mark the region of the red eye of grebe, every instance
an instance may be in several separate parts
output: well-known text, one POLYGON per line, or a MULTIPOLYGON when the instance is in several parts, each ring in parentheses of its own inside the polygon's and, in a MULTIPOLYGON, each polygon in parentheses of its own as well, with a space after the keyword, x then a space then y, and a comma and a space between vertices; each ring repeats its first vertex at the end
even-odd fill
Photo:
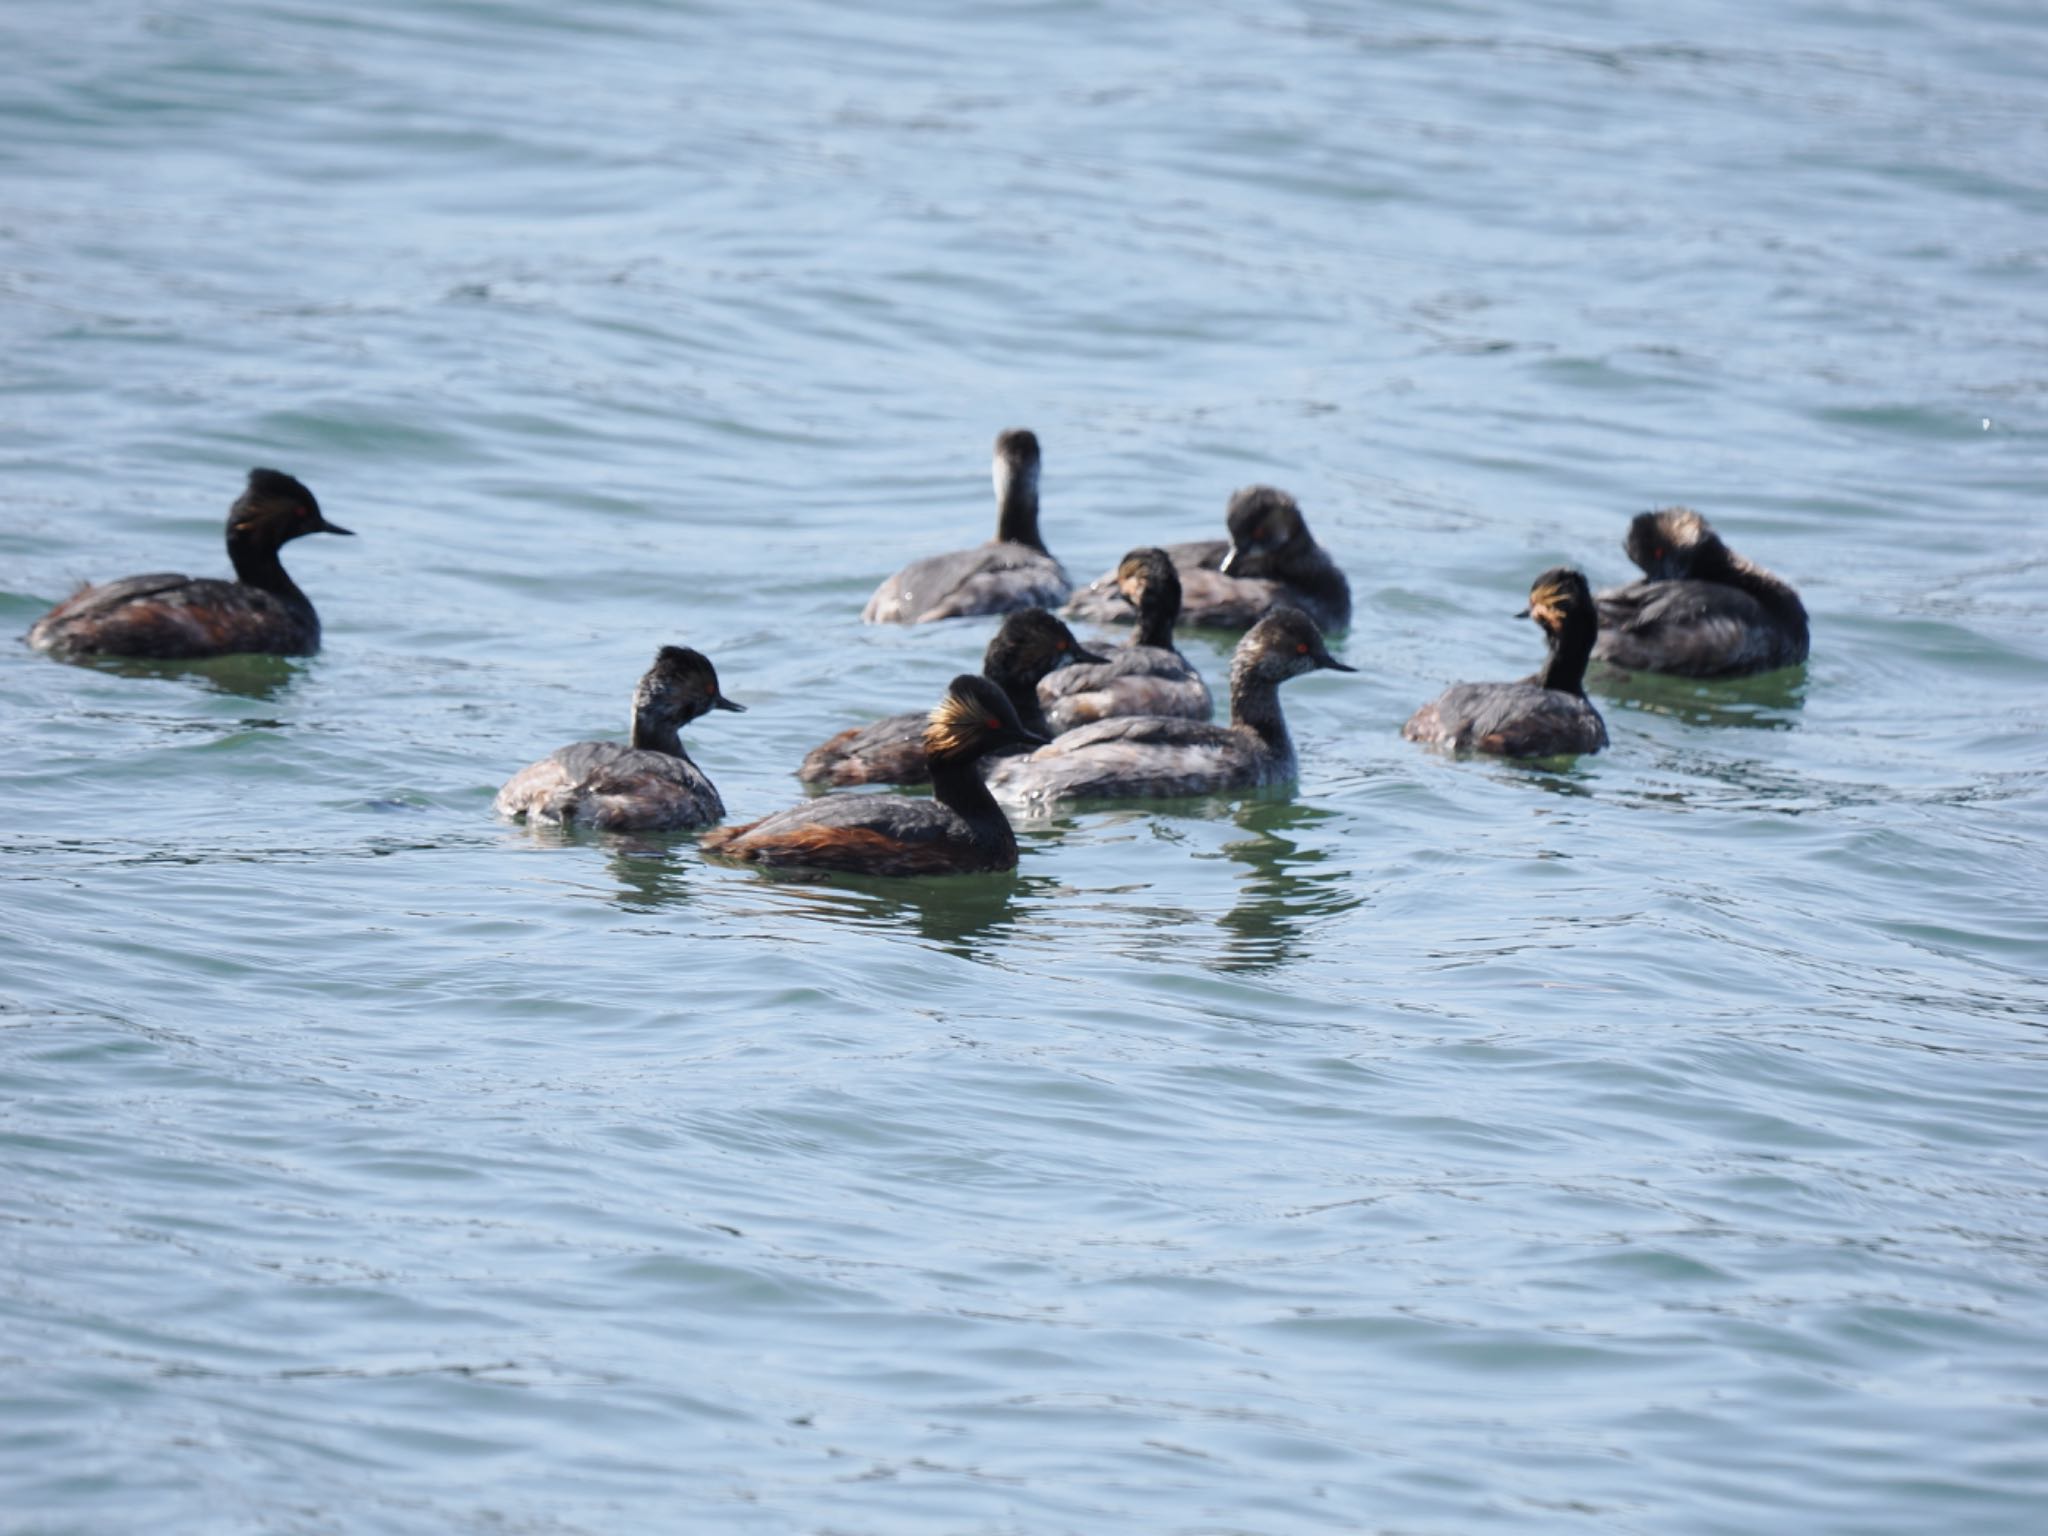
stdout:
POLYGON ((985 722, 988 729, 992 731, 996 731, 1002 728, 1001 722, 997 719, 993 718, 989 718, 985 722))
POLYGON ((1305 655, 1309 653, 1309 647, 1305 642, 1298 644, 1297 648, 1298 654, 1305 655))

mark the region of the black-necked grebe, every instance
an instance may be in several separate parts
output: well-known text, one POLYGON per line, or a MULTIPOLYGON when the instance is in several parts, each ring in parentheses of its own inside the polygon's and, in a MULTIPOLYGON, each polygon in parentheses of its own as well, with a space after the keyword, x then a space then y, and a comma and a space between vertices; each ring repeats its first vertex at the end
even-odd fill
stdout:
POLYGON ((997 435, 993 473, 999 517, 996 539, 979 547, 917 560, 883 582, 866 604, 862 617, 869 623, 920 623, 969 615, 1005 613, 1030 607, 1054 607, 1065 600, 1071 588, 1067 574, 1045 548, 1038 526, 1040 447, 1030 430, 1010 429, 997 435))
POLYGON ((715 708, 742 713, 745 707, 722 696, 713 664, 695 649, 665 645, 636 687, 633 700, 630 744, 587 741, 566 746, 515 774, 498 793, 494 807, 500 815, 548 823, 574 822, 601 830, 667 830, 704 826, 723 817, 724 807, 715 787, 683 750, 680 727, 715 708))
POLYGON ((1542 573, 1532 586, 1528 608, 1520 616, 1533 618, 1545 632, 1549 653, 1545 666, 1530 678, 1513 683, 1458 683, 1416 712, 1402 728, 1405 738, 1447 750, 1519 757, 1541 757, 1596 752, 1608 743, 1603 720, 1583 692, 1583 680, 1599 624, 1597 608, 1583 574, 1561 566, 1542 573))
POLYGON ((1315 669, 1355 670, 1331 657, 1315 624, 1298 610, 1282 608, 1267 614, 1243 637, 1233 656, 1231 672, 1231 724, 1224 726, 1182 718, 1130 717, 1107 719, 1076 728, 1029 755, 997 762, 988 773, 991 787, 1005 799, 1038 805, 1065 798, 1186 796, 1288 782, 1297 775, 1297 759, 1279 704, 1278 689, 1284 681, 1315 669))
POLYGON ((930 715, 925 740, 934 791, 933 799, 861 794, 826 796, 742 826, 714 829, 700 841, 704 851, 723 858, 769 865, 897 876, 996 871, 1014 868, 1019 855, 1013 831, 983 781, 979 765, 985 755, 1008 746, 1041 744, 1044 738, 1025 730, 1004 692, 984 678, 966 673, 954 679, 946 696, 930 715))
MULTIPOLYGON (((1347 579, 1312 536, 1293 496, 1271 487, 1253 486, 1233 493, 1227 511, 1228 539, 1166 545, 1183 585, 1181 621, 1191 627, 1244 630, 1277 605, 1298 608, 1325 630, 1341 630, 1350 623, 1351 601, 1347 579)), ((1066 608, 1067 615, 1099 622, 1129 622, 1135 614, 1112 572, 1085 587, 1066 608)))
POLYGON ((1127 716, 1151 716, 1208 720, 1213 704, 1205 681, 1173 646, 1173 631, 1183 603, 1181 583, 1168 553, 1156 548, 1139 548, 1126 555, 1115 573, 1120 590, 1136 611, 1138 625, 1130 640, 1105 662, 1061 668, 1038 683, 1038 696, 1053 733, 1097 720, 1127 716))
POLYGON ((26 636, 31 647, 61 659, 91 656, 192 659, 240 653, 309 654, 319 650, 322 629, 312 604, 286 573, 278 556, 283 544, 316 531, 347 536, 351 531, 326 521, 312 493, 296 478, 273 469, 255 468, 230 510, 225 537, 236 580, 196 579, 174 573, 149 574, 81 588, 36 621, 26 636))
POLYGON ((1623 548, 1644 574, 1644 580, 1599 593, 1600 632, 1594 656, 1621 667, 1699 678, 1737 677, 1805 662, 1809 651, 1809 618, 1795 590, 1779 577, 1729 550, 1702 515, 1687 508, 1671 508, 1634 516, 1623 548))
MULTIPOLYGON (((1100 662, 1105 659, 1084 649, 1065 624, 1045 609, 1031 609, 1007 615, 984 653, 982 675, 1004 691, 1025 730, 1041 736, 1051 736, 1038 696, 1039 681, 1076 662, 1100 662)), ((871 783, 915 784, 929 781, 930 769, 924 743, 929 714, 908 712, 840 732, 808 753, 797 775, 805 783, 832 785, 871 783)))

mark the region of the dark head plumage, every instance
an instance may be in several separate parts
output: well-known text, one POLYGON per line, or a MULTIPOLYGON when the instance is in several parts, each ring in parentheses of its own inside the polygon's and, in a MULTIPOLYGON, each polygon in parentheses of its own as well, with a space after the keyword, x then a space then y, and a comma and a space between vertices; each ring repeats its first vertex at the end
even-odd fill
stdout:
POLYGON ((1556 634, 1575 618, 1597 613, 1587 580, 1581 572, 1568 567, 1556 567, 1543 572, 1531 585, 1528 607, 1519 615, 1532 618, 1548 633, 1556 634))
POLYGON ((1254 625, 1239 643, 1232 663, 1233 677, 1246 668, 1277 682, 1317 669, 1356 671, 1330 655, 1320 630, 1307 615, 1294 607, 1282 606, 1271 610, 1254 625))
POLYGON ((1684 580, 1700 568, 1715 566, 1722 547, 1718 536, 1704 517, 1690 508, 1672 507, 1636 514, 1622 545, 1627 556, 1651 580, 1684 580))
POLYGON ((1062 666, 1080 662, 1101 662, 1108 659, 1085 649, 1064 622, 1043 608, 1016 611, 1006 616, 984 652, 983 674, 990 678, 1029 686, 1062 666))
POLYGON ((1274 487, 1260 485, 1239 489, 1231 498, 1226 515, 1230 546, 1219 568, 1227 575, 1258 576, 1266 574, 1271 561, 1282 553, 1312 542, 1298 504, 1291 495, 1274 487))
POLYGON ((1142 547, 1128 552, 1117 567, 1114 578, 1120 591, 1131 604, 1142 612, 1151 607, 1167 609, 1174 614, 1178 613, 1182 595, 1181 581, 1171 559, 1162 549, 1142 547))
POLYGON ((994 452, 997 461, 1008 464, 1014 469, 1029 467, 1035 470, 1042 460, 1039 442, 1034 432, 1028 429, 1013 428, 1000 431, 995 439, 994 452))
POLYGON ((693 720, 715 708, 742 713, 745 707, 725 697, 720 690, 714 665, 699 651, 686 647, 663 645, 635 688, 633 706, 636 718, 679 724, 693 720))
POLYGON ((228 520, 229 544, 264 545, 275 548, 292 539, 315 532, 350 535, 352 531, 326 521, 311 490, 293 476, 274 469, 259 467, 249 470, 245 488, 231 507, 228 520))
POLYGON ((942 762, 971 761, 1007 745, 1044 745, 1045 738, 1025 729, 1011 704, 1000 688, 979 675, 963 674, 953 678, 946 695, 929 716, 925 734, 926 752, 935 765, 942 762))

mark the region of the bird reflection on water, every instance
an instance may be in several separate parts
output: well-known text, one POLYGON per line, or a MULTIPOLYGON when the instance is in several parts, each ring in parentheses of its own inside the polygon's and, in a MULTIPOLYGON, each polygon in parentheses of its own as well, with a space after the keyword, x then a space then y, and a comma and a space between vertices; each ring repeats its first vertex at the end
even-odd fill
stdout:
POLYGON ((1225 938, 1216 968, 1235 974, 1256 974, 1280 968, 1293 959, 1316 926, 1365 904, 1366 897, 1352 885, 1353 867, 1332 857, 1337 838, 1310 835, 1339 819, 1337 812, 1295 800, 1250 800, 1235 807, 1232 818, 1247 835, 1224 844, 1221 851, 1248 871, 1238 882, 1238 899, 1217 920, 1225 938))
POLYGON ((1808 679, 1807 663, 1745 678, 1728 680, 1700 680, 1648 672, 1632 672, 1605 663, 1595 666, 1587 679, 1589 690, 1625 709, 1670 717, 1693 726, 1789 731, 1797 727, 1805 701, 1808 679))
MULTIPOLYGON (((778 920, 797 915, 851 928, 905 932, 929 940, 963 959, 983 959, 983 946, 1013 930, 1023 910, 1054 900, 1060 884, 1049 876, 1020 877, 1014 871, 929 878, 871 877, 853 874, 749 870, 743 882, 727 885, 727 898, 741 891, 769 902, 778 920)), ((593 845, 605 851, 605 868, 616 888, 590 891, 625 912, 648 915, 704 900, 708 882, 722 877, 697 856, 692 833, 613 833, 560 825, 506 826, 507 838, 549 849, 593 845)), ((745 904, 728 909, 728 915, 746 919, 745 904)))
POLYGON ((263 702, 275 702, 296 681, 306 664, 303 658, 261 653, 247 653, 198 659, 167 659, 132 657, 85 656, 66 658, 69 665, 129 678, 191 682, 208 691, 263 702))
POLYGON ((752 892, 773 904, 779 917, 795 915, 845 927, 913 934, 964 960, 985 959, 993 941, 1009 935, 1026 909, 1053 901, 1060 884, 1049 876, 1028 876, 1008 871, 926 878, 879 877, 834 873, 828 879, 771 870, 749 875, 752 892))
POLYGON ((662 847, 656 838, 638 839, 616 836, 610 840, 614 845, 606 860, 607 869, 620 888, 610 899, 623 911, 645 914, 679 906, 692 899, 689 868, 695 861, 687 851, 662 847))
POLYGON ((564 849, 587 846, 603 850, 605 870, 616 883, 615 890, 577 887, 579 894, 598 897, 627 912, 647 914, 684 905, 697 894, 691 889, 692 867, 697 863, 691 834, 684 832, 608 832, 568 823, 524 822, 499 824, 504 842, 532 844, 537 849, 564 849))

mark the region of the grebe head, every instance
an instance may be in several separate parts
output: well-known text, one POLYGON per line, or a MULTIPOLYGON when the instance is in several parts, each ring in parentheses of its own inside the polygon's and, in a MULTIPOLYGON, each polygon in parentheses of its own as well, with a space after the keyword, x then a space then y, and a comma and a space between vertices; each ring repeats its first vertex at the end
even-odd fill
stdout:
POLYGON ((926 754, 936 764, 970 762, 1007 746, 1044 746, 1046 738, 1026 729, 1002 690, 982 676, 963 674, 954 678, 946 695, 929 716, 925 737, 926 754))
POLYGON ((1546 571, 1535 580, 1531 587, 1528 607, 1516 616, 1532 618, 1553 639, 1576 621, 1597 615, 1597 609, 1585 576, 1573 568, 1557 567, 1546 571))
POLYGON ((1027 429, 1005 429, 995 439, 993 466, 994 490, 999 505, 1006 505, 1014 494, 1036 494, 1041 462, 1040 446, 1034 432, 1027 429))
POLYGON ((1126 554, 1115 571, 1115 582, 1126 599, 1142 613, 1158 608, 1177 616, 1182 598, 1181 583, 1170 557, 1162 550, 1155 548, 1138 548, 1126 554))
POLYGON ((352 536, 352 531, 326 521, 312 492, 295 477, 276 470, 261 467, 249 470, 246 488, 230 508, 227 526, 229 548, 276 550, 289 541, 303 535, 320 532, 352 536))
POLYGON ((1285 492, 1269 486, 1253 486, 1234 492, 1225 516, 1231 544, 1219 568, 1228 575, 1251 576, 1264 575, 1274 557, 1313 543, 1296 500, 1285 492))
POLYGON ((1350 672, 1357 670, 1331 657, 1316 623, 1298 609, 1282 606, 1270 611, 1243 637, 1233 658, 1233 679, 1246 672, 1277 683, 1319 668, 1350 672))
POLYGON ((984 652, 983 673, 989 678, 1035 685, 1037 681, 1060 667, 1081 662, 1103 662, 1109 659, 1085 649, 1060 618, 1043 609, 1033 608, 1008 614, 984 652))
POLYGON ((714 665, 702 653, 687 647, 663 646, 635 688, 633 703, 634 719, 659 727, 683 725, 714 709, 743 712, 745 707, 721 695, 714 665))
POLYGON ((1627 556, 1650 580, 1679 580, 1692 575, 1697 567, 1714 565, 1714 557, 1722 548, 1719 537, 1700 514, 1688 508, 1676 507, 1639 513, 1632 519, 1623 547, 1627 556))

